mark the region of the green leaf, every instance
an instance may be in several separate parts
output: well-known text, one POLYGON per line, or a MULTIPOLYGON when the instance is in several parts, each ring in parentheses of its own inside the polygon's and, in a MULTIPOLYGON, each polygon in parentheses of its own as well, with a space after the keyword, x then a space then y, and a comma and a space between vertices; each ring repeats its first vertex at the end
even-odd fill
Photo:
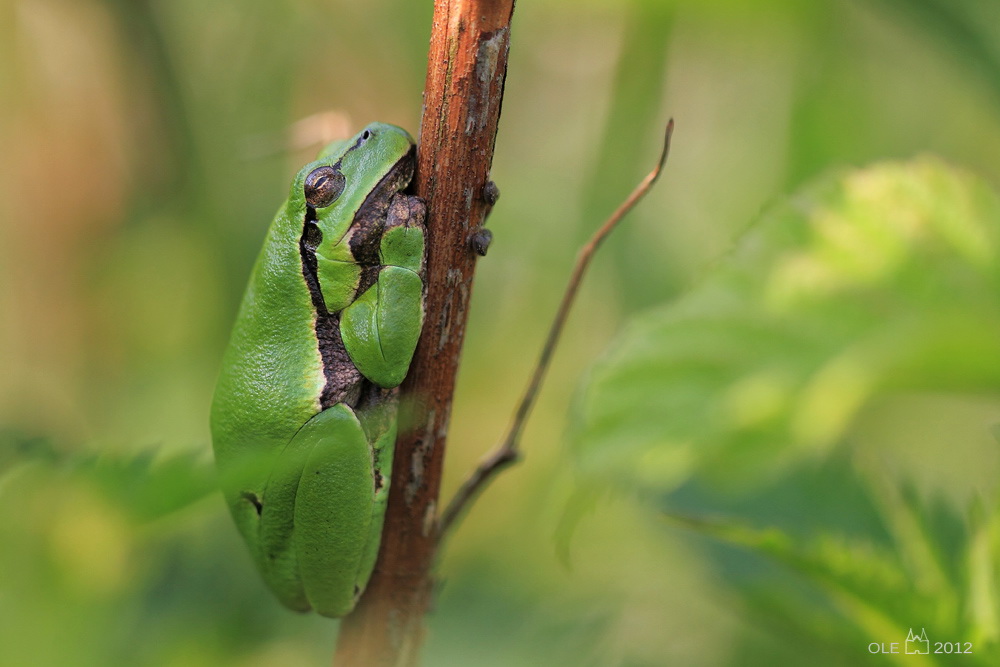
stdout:
POLYGON ((166 455, 154 450, 145 450, 134 453, 83 453, 61 450, 46 438, 26 435, 9 430, 0 430, 0 491, 4 491, 4 485, 22 469, 31 468, 45 476, 69 478, 90 483, 126 515, 138 522, 152 521, 181 510, 215 492, 218 488, 214 467, 204 451, 181 451, 166 455))
MULTIPOLYGON (((997 486, 970 490, 960 510, 942 485, 923 489, 901 471, 899 458, 931 456, 945 462, 956 439, 951 430, 939 439, 906 429, 905 452, 877 448, 888 432, 863 428, 881 408, 915 396, 1000 397, 1000 197, 980 179, 930 157, 906 163, 888 163, 824 178, 768 210, 727 256, 681 299, 635 320, 594 370, 578 401, 572 443, 577 468, 599 488, 635 489, 662 502, 672 520, 710 539, 704 546, 717 570, 739 590, 753 617, 780 637, 792 633, 804 643, 857 653, 869 642, 903 641, 910 627, 925 627, 937 640, 974 642, 972 664, 994 664, 1000 654, 1000 608, 996 593, 1000 512, 991 497, 997 486)), ((936 424, 911 413, 906 423, 936 424)), ((989 441, 977 453, 992 456, 989 441)))
POLYGON ((880 397, 903 391, 995 393, 1000 387, 1000 205, 996 192, 976 177, 931 157, 904 163, 887 163, 825 178, 771 208, 743 237, 736 248, 681 299, 635 320, 595 369, 578 401, 571 439, 577 464, 584 473, 630 488, 665 492, 699 471, 730 483, 747 484, 769 479, 794 463, 825 453, 849 436, 860 411, 880 397))
POLYGON ((102 492, 128 515, 140 522, 151 521, 183 509, 216 491, 216 478, 214 468, 203 452, 191 451, 158 457, 154 452, 143 452, 131 457, 113 456, 97 456, 81 462, 75 469, 83 478, 95 481, 102 492))
POLYGON ((756 569, 747 577, 745 561, 739 569, 745 574, 728 573, 749 607, 780 637, 792 631, 810 645, 828 644, 856 650, 871 641, 901 641, 911 627, 924 627, 937 640, 972 642, 974 655, 965 656, 969 664, 995 664, 1000 655, 995 581, 1000 565, 994 545, 997 527, 996 514, 990 526, 974 516, 982 511, 977 506, 961 517, 942 507, 910 499, 905 510, 913 527, 921 533, 936 556, 948 550, 961 552, 967 559, 947 578, 926 575, 927 564, 913 558, 913 542, 902 535, 890 546, 818 530, 812 537, 800 537, 773 525, 762 527, 742 519, 671 512, 664 514, 670 522, 730 547, 754 552, 799 575, 830 606, 827 612, 807 595, 788 589, 788 581, 763 576, 756 569), (953 526, 971 526, 971 533, 934 530, 944 511, 953 526))

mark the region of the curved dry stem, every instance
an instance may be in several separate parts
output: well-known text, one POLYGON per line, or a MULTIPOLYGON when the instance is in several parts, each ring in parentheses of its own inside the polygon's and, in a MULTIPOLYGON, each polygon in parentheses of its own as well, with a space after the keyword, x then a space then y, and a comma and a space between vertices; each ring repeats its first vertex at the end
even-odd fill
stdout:
POLYGON ((647 193, 658 178, 668 158, 674 122, 671 118, 666 127, 662 150, 658 163, 592 236, 579 252, 574 268, 530 381, 515 412, 506 436, 496 448, 480 462, 479 466, 466 478, 440 517, 437 528, 438 539, 448 533, 461 515, 496 475, 519 458, 519 441, 528 417, 534 404, 585 273, 595 252, 626 215, 647 193))

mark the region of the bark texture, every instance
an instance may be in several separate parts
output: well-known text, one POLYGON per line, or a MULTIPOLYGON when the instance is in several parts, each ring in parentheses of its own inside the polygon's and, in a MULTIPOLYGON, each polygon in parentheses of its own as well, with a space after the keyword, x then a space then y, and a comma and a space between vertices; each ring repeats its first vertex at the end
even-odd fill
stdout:
POLYGON ((433 570, 438 544, 439 489, 452 399, 464 336, 477 254, 469 243, 490 207, 484 192, 489 176, 506 72, 513 0, 435 0, 414 193, 428 201, 428 248, 426 317, 422 335, 402 391, 402 428, 396 447, 391 489, 379 559, 365 595, 353 613, 342 621, 334 663, 340 667, 417 665, 434 586, 433 570))

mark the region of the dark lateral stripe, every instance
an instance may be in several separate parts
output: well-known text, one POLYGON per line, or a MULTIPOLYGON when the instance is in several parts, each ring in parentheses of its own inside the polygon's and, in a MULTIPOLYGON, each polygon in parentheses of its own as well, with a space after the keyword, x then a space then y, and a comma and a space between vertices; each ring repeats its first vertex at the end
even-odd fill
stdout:
POLYGON ((315 212, 310 208, 307 213, 304 225, 306 229, 300 242, 300 252, 303 276, 309 291, 315 314, 314 332, 323 367, 325 382, 320 398, 320 407, 325 409, 339 402, 348 402, 350 393, 356 389, 363 377, 350 359, 340 333, 340 312, 331 314, 326 308, 317 277, 317 263, 315 255, 315 246, 310 241, 311 227, 318 235, 319 231, 313 223, 315 212))
MULTIPOLYGON (((302 272, 315 313, 315 334, 323 366, 325 384, 320 399, 321 408, 325 409, 339 402, 353 403, 351 394, 359 390, 364 379, 349 357, 340 333, 340 312, 331 313, 327 310, 318 277, 316 250, 322 241, 322 232, 316 224, 317 218, 315 209, 307 205, 299 245, 302 272)), ((374 243, 374 270, 368 270, 372 257, 359 255, 370 255, 371 248, 355 250, 354 243, 351 247, 352 254, 362 267, 361 284, 355 292, 355 297, 377 280, 378 246, 381 230, 374 228, 385 215, 386 207, 379 205, 384 201, 386 205, 401 183, 411 178, 415 152, 415 146, 384 175, 353 214, 354 218, 348 229, 357 229, 358 224, 370 231, 376 231, 374 243)), ((344 158, 361 144, 360 134, 358 139, 332 166, 338 170, 344 158)))

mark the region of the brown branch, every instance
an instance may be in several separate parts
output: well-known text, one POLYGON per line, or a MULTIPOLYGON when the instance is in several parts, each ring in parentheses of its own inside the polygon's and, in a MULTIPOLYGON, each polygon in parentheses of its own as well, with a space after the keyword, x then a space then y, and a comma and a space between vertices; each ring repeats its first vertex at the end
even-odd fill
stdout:
POLYGON ((658 178, 668 157, 674 122, 671 118, 667 125, 660 160, 654 168, 612 214, 580 250, 561 303, 552 324, 530 382, 517 408, 505 439, 480 464, 463 483, 441 516, 438 528, 439 536, 445 536, 461 514, 495 476, 503 469, 516 461, 519 456, 519 441, 528 417, 533 406, 584 275, 594 254, 601 244, 630 210, 641 200, 658 178))
POLYGON ((435 525, 446 435, 465 328, 476 256, 470 248, 469 239, 482 222, 487 206, 486 198, 468 195, 483 192, 488 178, 506 74, 510 24, 515 0, 435 0, 414 191, 428 202, 427 300, 424 330, 402 390, 404 413, 396 446, 389 499, 378 563, 359 606, 341 624, 335 660, 336 665, 390 666, 416 664, 424 633, 424 617, 430 605, 433 583, 432 570, 437 548, 435 525))

